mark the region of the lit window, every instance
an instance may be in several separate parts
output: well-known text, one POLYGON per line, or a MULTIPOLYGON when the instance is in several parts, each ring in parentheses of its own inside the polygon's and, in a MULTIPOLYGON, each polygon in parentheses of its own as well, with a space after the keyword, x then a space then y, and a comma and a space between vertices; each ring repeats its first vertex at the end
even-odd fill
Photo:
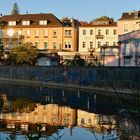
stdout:
POLYGON ((83 42, 82 46, 84 47, 82 48, 86 48, 86 42, 83 42))
POLYGON ((86 30, 83 30, 83 35, 86 35, 86 30))
POLYGON ((22 25, 30 25, 30 21, 22 21, 22 25))
POLYGON ((26 30, 26 36, 30 36, 30 30, 26 30))
POLYGON ((39 23, 41 25, 47 25, 47 20, 40 20, 39 23))
POLYGON ((38 37, 39 35, 39 30, 35 30, 34 33, 35 33, 35 37, 38 37))
POLYGON ((16 21, 9 21, 8 24, 10 26, 15 26, 16 25, 16 21))
POLYGON ((44 36, 48 36, 48 30, 45 30, 44 32, 44 36))

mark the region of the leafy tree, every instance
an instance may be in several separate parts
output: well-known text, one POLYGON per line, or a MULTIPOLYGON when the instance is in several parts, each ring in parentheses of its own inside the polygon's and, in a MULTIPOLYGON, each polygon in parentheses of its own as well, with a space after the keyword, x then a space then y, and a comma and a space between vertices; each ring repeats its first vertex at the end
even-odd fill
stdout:
POLYGON ((22 44, 21 46, 15 47, 13 48, 10 54, 10 59, 9 57, 10 61, 14 64, 21 65, 29 64, 27 65, 35 65, 36 59, 38 55, 37 49, 30 43, 26 44, 22 44))
POLYGON ((14 2, 13 7, 11 14, 14 15, 19 14, 19 8, 17 3, 15 3, 14 2))
POLYGON ((72 60, 66 60, 64 63, 64 65, 69 66, 86 66, 86 64, 85 60, 81 58, 80 54, 76 54, 73 58, 72 60))

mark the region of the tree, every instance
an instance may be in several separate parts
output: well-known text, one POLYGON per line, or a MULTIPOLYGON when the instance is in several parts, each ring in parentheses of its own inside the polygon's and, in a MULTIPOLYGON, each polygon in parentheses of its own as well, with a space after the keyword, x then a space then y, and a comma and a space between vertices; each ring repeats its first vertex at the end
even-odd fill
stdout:
POLYGON ((72 60, 66 60, 63 65, 68 66, 86 66, 86 64, 85 60, 81 58, 80 54, 76 54, 73 58, 72 60))
POLYGON ((19 14, 19 8, 17 3, 15 3, 14 2, 13 7, 11 14, 13 15, 15 15, 19 14))
POLYGON ((29 65, 35 65, 36 61, 36 59, 38 55, 37 49, 30 43, 26 44, 22 44, 21 46, 15 47, 13 48, 10 54, 10 61, 15 64, 20 65, 28 64, 29 65))

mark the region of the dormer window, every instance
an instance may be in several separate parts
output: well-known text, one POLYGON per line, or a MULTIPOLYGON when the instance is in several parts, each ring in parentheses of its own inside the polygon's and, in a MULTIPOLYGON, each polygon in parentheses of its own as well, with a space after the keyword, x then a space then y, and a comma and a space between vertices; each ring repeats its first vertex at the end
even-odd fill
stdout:
POLYGON ((10 26, 15 26, 16 25, 16 21, 9 21, 8 24, 10 26))
POLYGON ((30 25, 30 21, 22 21, 22 25, 30 25))
POLYGON ((41 25, 47 25, 47 20, 40 20, 39 23, 41 25))

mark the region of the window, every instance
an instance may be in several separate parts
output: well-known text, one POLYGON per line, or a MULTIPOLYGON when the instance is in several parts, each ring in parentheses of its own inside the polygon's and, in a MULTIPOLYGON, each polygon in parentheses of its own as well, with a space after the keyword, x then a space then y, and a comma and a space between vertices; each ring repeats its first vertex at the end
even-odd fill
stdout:
POLYGON ((93 42, 91 40, 90 45, 90 49, 94 48, 93 47, 93 42))
POLYGON ((71 43, 69 42, 65 42, 65 48, 70 49, 71 47, 71 43))
POLYGON ((22 21, 22 25, 30 25, 30 21, 22 21))
POLYGON ((55 30, 53 30, 53 36, 56 36, 57 35, 57 31, 55 30))
POLYGON ((47 25, 47 20, 40 20, 39 23, 41 25, 47 25))
POLYGON ((113 46, 116 46, 116 42, 113 42, 113 46))
POLYGON ((71 30, 65 30, 65 35, 71 35, 71 30))
POLYGON ((108 46, 109 46, 109 42, 106 42, 105 45, 108 46))
POLYGON ((98 35, 101 35, 101 31, 102 30, 98 29, 98 35))
POLYGON ((18 30, 18 35, 21 35, 22 34, 22 30, 18 30))
POLYGON ((109 35, 109 30, 107 28, 106 33, 106 35, 109 35))
POLYGON ((47 49, 48 49, 48 42, 44 42, 44 48, 47 49))
POLYGON ((10 26, 15 26, 16 25, 16 21, 9 21, 8 24, 10 26))
POLYGON ((83 42, 82 46, 84 47, 82 48, 86 48, 86 42, 83 42))
POLYGON ((128 32, 128 24, 124 24, 124 32, 128 32))
POLYGON ((124 54, 129 56, 131 53, 131 45, 128 43, 126 43, 124 49, 124 54))
POLYGON ((101 44, 101 42, 98 42, 98 48, 100 48, 101 44))
POLYGON ((117 30, 115 28, 113 31, 113 35, 116 35, 117 34, 117 30))
POLYGON ((57 45, 56 42, 53 42, 53 49, 56 49, 57 45))
POLYGON ((86 35, 86 30, 83 30, 83 35, 86 35))
POLYGON ((68 48, 71 48, 71 44, 72 43, 68 42, 68 48))
POLYGON ((39 35, 39 30, 35 30, 34 33, 35 33, 35 37, 38 37, 39 35))
POLYGON ((30 30, 28 30, 30 29, 26 30, 26 36, 30 36, 30 30))
POLYGON ((35 42, 35 47, 38 48, 39 48, 39 43, 37 42, 35 42))
POLYGON ((124 61, 124 65, 126 66, 130 66, 131 64, 131 58, 125 58, 124 61))
POLYGON ((44 36, 48 36, 48 30, 45 30, 44 32, 44 36))
POLYGON ((93 35, 93 30, 90 30, 90 35, 93 35))

